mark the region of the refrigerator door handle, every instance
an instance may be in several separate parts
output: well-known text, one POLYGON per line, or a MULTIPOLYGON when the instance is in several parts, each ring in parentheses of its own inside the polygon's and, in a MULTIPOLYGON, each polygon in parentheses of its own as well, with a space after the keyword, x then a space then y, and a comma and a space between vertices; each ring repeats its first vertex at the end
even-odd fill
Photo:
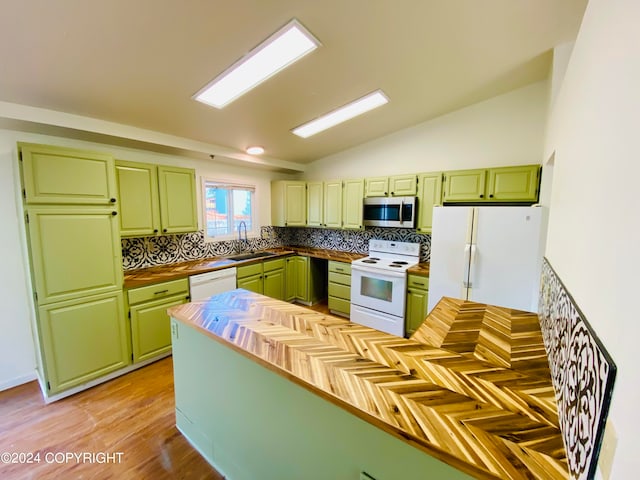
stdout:
POLYGON ((477 255, 477 247, 474 243, 470 245, 470 250, 469 269, 470 271, 468 277, 468 288, 473 288, 475 281, 475 272, 476 270, 475 266, 477 255))
POLYGON ((467 290, 470 286, 469 281, 470 266, 471 256, 471 251, 472 245, 468 243, 465 244, 464 257, 464 265, 463 288, 467 290))

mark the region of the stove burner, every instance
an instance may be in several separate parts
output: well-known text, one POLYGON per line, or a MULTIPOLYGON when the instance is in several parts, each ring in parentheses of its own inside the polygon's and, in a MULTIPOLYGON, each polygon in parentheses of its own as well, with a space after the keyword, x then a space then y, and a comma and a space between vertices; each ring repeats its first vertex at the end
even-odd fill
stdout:
POLYGON ((389 263, 389 267, 402 268, 403 265, 401 265, 395 262, 394 262, 390 264, 389 263))
POLYGON ((408 265, 408 262, 404 261, 395 261, 391 262, 392 266, 408 265))
POLYGON ((362 263, 375 264, 377 263, 376 259, 366 259, 362 260, 362 263))
POLYGON ((370 260, 379 261, 380 259, 381 258, 373 257, 369 257, 368 259, 370 260))

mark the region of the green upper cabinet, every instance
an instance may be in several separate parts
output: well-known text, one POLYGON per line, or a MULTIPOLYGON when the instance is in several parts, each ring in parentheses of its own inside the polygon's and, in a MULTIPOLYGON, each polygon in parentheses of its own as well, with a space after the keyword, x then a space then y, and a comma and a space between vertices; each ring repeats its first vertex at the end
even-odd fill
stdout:
POLYGON ((470 170, 450 171, 444 173, 444 183, 443 202, 492 202, 535 203, 538 199, 538 189, 540 178, 540 165, 527 165, 526 166, 506 167, 477 170, 470 170))
POLYGON ((384 197, 388 196, 389 192, 389 177, 373 177, 371 178, 365 178, 365 197, 384 197))
POLYGON ((416 229, 422 233, 431 233, 432 229, 433 207, 442 203, 442 172, 437 173, 432 173, 420 174, 418 177, 418 215, 416 229))
POLYGON ((162 233, 180 233, 196 231, 198 227, 195 191, 195 170, 176 167, 158 166, 158 178, 160 210, 162 233))
POLYGON ((338 180, 328 181, 324 183, 324 226, 328 228, 342 228, 342 198, 343 188, 342 181, 338 180))
POLYGON ((307 182, 306 188, 307 202, 307 226, 314 226, 318 227, 323 226, 323 212, 324 208, 323 203, 324 195, 323 186, 323 182, 307 182))
POLYGON ((44 360, 45 375, 49 389, 48 393, 53 394, 85 383, 127 366, 130 358, 124 313, 122 290, 104 294, 79 298, 63 302, 40 306, 38 312, 40 336, 44 360))
POLYGON ((417 176, 414 174, 407 174, 388 177, 373 177, 365 179, 365 197, 409 196, 416 196, 417 184, 417 176))
POLYGON ((306 182, 302 181, 274 181, 271 183, 272 221, 273 225, 278 226, 306 226, 306 182))
POLYGON ((456 171, 445 172, 444 182, 443 202, 475 202, 484 200, 485 196, 486 170, 460 170, 456 171))
POLYGON ((364 179, 352 179, 343 181, 344 186, 343 191, 343 219, 342 228, 347 229, 354 229, 358 230, 363 229, 363 209, 364 187, 364 179))
POLYGON ((117 160, 116 165, 116 177, 120 202, 120 232, 122 236, 143 236, 159 234, 195 232, 198 226, 196 201, 195 170, 186 168, 159 166, 149 164, 117 160))
POLYGON ((540 165, 529 165, 527 166, 517 167, 495 168, 489 170, 488 187, 488 199, 494 201, 525 201, 536 202, 538 199, 538 193, 540 165))
POLYGON ((401 196, 416 196, 417 190, 417 176, 414 174, 394 176, 389 178, 389 191, 390 196, 400 197, 401 196))
POLYGON ((27 210, 27 225, 32 263, 32 274, 37 295, 37 300, 40 305, 121 289, 123 280, 120 238, 118 232, 117 211, 105 207, 73 206, 29 206, 27 210))
POLYGON ((143 236, 157 234, 160 228, 160 218, 158 194, 157 166, 148 164, 121 161, 117 160, 116 165, 116 178, 118 189, 118 195, 120 199, 120 215, 119 220, 121 236, 143 236))
POLYGON ((104 205, 117 203, 114 170, 114 161, 112 155, 59 147, 22 143, 18 145, 20 154, 25 202, 31 204, 71 204, 104 205))

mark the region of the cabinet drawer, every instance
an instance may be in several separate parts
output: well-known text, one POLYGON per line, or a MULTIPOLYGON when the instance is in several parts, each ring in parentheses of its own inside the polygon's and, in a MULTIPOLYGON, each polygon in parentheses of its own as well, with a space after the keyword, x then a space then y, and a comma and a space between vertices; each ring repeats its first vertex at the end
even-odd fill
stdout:
POLYGON ((344 285, 350 286, 351 284, 351 276, 346 274, 337 273, 333 272, 329 272, 328 276, 329 280, 330 283, 334 283, 344 285))
POLYGON ((408 279, 407 284, 408 288, 415 288, 419 289, 428 290, 429 284, 429 278, 425 276, 417 275, 408 275, 408 279))
POLYGON ((279 259, 269 260, 263 262, 263 268, 264 272, 266 272, 285 268, 285 261, 284 257, 279 259))
POLYGON ((351 264, 349 263, 334 261, 329 261, 328 268, 329 272, 334 272, 342 274, 351 275, 351 264))
POLYGON ((333 283, 329 282, 328 291, 329 296, 337 297, 348 300, 350 299, 350 286, 333 283))
POLYGON ((254 264, 243 266, 237 267, 237 277, 238 279, 247 277, 255 275, 261 275, 263 271, 262 261, 254 264))
POLYGON ((334 311, 346 314, 346 315, 350 315, 350 302, 351 301, 335 297, 329 296, 328 301, 328 306, 330 311, 334 311))
POLYGON ((188 294, 189 288, 187 278, 155 284, 144 287, 128 290, 128 301, 130 305, 148 301, 160 299, 182 293, 188 294))

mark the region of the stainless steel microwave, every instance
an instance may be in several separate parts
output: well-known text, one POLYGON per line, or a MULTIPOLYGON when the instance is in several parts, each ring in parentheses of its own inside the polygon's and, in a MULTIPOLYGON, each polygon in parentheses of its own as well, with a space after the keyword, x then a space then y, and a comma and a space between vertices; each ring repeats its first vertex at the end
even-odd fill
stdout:
POLYGON ((416 197, 373 197, 364 199, 363 214, 365 226, 391 227, 404 228, 415 228, 416 208, 416 197))

